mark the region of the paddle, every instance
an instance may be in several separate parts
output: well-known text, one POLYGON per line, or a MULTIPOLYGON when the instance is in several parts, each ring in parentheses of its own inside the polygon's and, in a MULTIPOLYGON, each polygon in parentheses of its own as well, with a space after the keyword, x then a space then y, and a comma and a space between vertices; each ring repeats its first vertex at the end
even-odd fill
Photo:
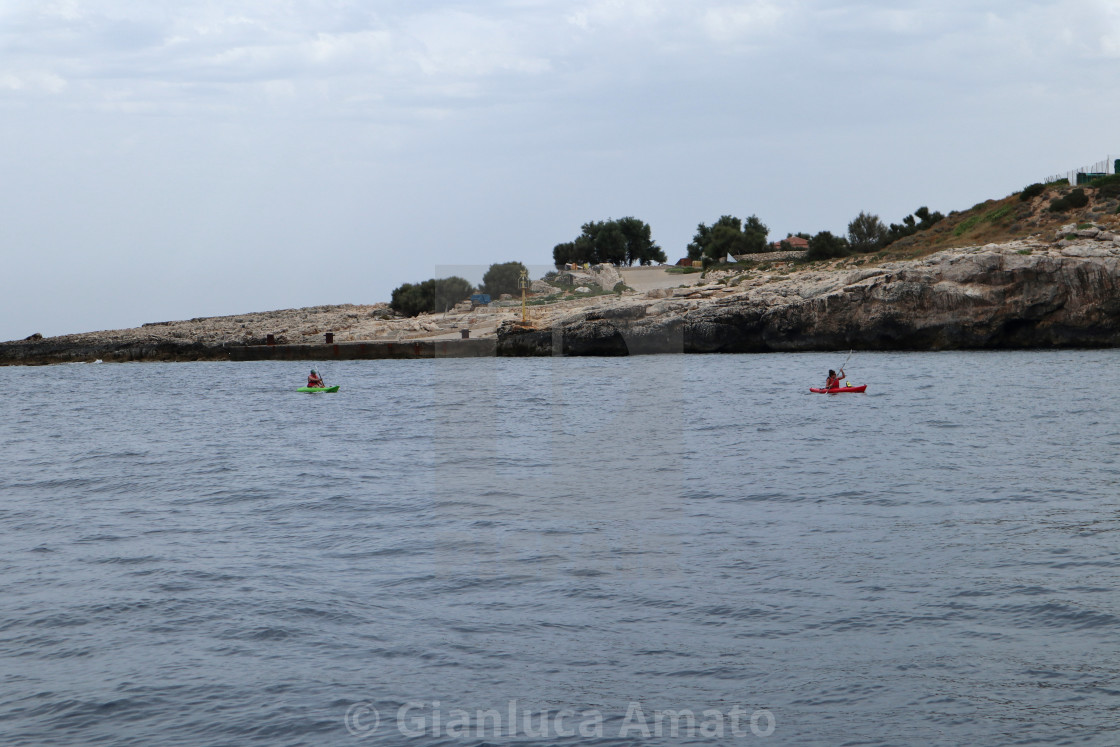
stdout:
POLYGON ((851 349, 843 364, 838 369, 839 373, 833 387, 825 387, 828 388, 844 388, 841 380, 846 378, 844 368, 851 358, 855 349, 851 349))

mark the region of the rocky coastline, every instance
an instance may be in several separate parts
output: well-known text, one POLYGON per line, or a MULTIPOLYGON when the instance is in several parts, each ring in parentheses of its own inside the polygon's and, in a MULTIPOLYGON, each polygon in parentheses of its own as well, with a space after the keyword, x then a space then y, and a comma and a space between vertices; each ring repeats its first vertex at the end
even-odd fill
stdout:
POLYGON ((742 292, 723 284, 703 285, 677 297, 588 309, 560 320, 549 329, 522 330, 512 323, 499 330, 498 355, 626 355, 656 353, 732 353, 841 350, 895 350, 1008 349, 1120 346, 1120 238, 1108 232, 1089 228, 1073 239, 1048 242, 1033 239, 939 252, 921 259, 873 266, 801 271, 752 283, 742 292))
POLYGON ((307 348, 313 356, 329 355, 343 343, 347 357, 356 357, 354 344, 370 343, 371 357, 409 357, 400 343, 437 343, 451 351, 465 329, 471 340, 488 339, 498 356, 621 355, 660 353, 735 353, 853 349, 884 350, 1012 349, 1120 346, 1120 236, 1100 226, 1063 226, 1053 238, 1039 235, 1005 243, 945 250, 918 259, 879 263, 860 256, 824 264, 751 262, 704 275, 672 275, 675 286, 548 303, 533 307, 532 324, 523 327, 517 306, 466 310, 406 319, 394 318, 385 304, 328 306, 150 324, 137 328, 0 343, 0 365, 31 365, 85 361, 161 361, 247 360, 279 357, 276 347, 307 348), (335 347, 324 344, 330 331, 335 347))

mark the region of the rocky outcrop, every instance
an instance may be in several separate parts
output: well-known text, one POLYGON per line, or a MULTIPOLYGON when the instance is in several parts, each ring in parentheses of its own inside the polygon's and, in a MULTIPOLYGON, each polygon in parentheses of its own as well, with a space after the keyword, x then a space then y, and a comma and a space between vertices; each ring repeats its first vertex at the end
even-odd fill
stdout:
POLYGON ((880 350, 1008 349, 1012 348, 1120 346, 1120 247, 1106 231, 1074 240, 1062 239, 1063 245, 1023 242, 941 252, 923 259, 845 271, 808 271, 785 277, 771 277, 730 293, 711 287, 690 288, 684 297, 653 301, 645 300, 571 315, 543 330, 525 330, 509 325, 499 330, 499 355, 622 355, 643 353, 805 351, 849 348, 880 350))
POLYGON ((570 286, 597 286, 603 290, 610 291, 619 283, 624 281, 617 266, 609 264, 595 264, 586 269, 574 269, 566 270, 559 274, 562 282, 570 286))
POLYGON ((277 344, 298 344, 323 340, 325 332, 332 331, 340 335, 357 324, 373 327, 389 324, 380 319, 390 313, 386 305, 359 306, 347 304, 272 311, 217 317, 200 317, 188 320, 149 323, 135 328, 46 337, 36 334, 19 341, 0 343, 0 365, 33 365, 70 362, 164 360, 168 361, 229 360, 229 348, 266 344, 269 334, 277 344))
POLYGON ((533 294, 547 296, 548 296, 558 293, 560 289, 540 279, 532 281, 529 291, 533 294))

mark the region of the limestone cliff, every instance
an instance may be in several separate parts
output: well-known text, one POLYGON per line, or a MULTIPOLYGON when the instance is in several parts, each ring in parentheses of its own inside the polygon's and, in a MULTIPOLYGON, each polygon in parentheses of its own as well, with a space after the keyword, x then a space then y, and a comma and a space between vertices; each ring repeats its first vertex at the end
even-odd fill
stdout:
POLYGON ((573 314, 544 329, 522 330, 510 324, 499 330, 499 355, 615 355, 680 352, 695 353, 830 350, 848 348, 879 350, 1002 349, 1006 348, 1120 346, 1120 238, 1093 228, 1075 239, 1051 243, 1038 239, 939 252, 923 259, 848 270, 808 271, 745 283, 746 288, 705 286, 673 299, 642 299, 573 314))

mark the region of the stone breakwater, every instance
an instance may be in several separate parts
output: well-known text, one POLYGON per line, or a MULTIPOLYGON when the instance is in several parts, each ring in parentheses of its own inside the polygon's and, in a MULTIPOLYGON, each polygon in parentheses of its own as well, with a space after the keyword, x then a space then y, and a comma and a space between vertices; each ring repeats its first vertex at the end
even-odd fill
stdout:
POLYGON ((946 250, 920 259, 873 265, 860 256, 824 266, 775 263, 710 272, 700 285, 683 285, 698 276, 680 276, 681 286, 569 300, 534 307, 532 328, 517 325, 518 309, 492 309, 395 319, 384 304, 327 306, 144 325, 139 328, 0 343, 0 366, 90 361, 299 359, 559 355, 798 351, 844 349, 889 350, 993 349, 1120 346, 1120 237, 1098 227, 1065 227, 1049 242, 1040 237, 996 245, 946 250), (333 332, 335 345, 325 344, 324 333, 333 332), (465 328, 471 339, 458 339, 465 328))
MULTIPOLYGON (((495 330, 502 321, 519 317, 521 309, 513 307, 484 308, 465 313, 430 314, 412 318, 399 318, 384 304, 367 305, 332 305, 153 323, 132 328, 48 337, 34 334, 23 340, 0 343, 0 365, 36 365, 78 362, 294 360, 471 357, 494 354, 495 330), (470 340, 459 339, 462 329, 470 330, 470 340), (325 341, 328 332, 333 337, 331 344, 325 341)), ((557 310, 572 308, 572 301, 555 304, 557 310)))
POLYGON ((549 328, 526 331, 507 324, 498 330, 498 355, 616 355, 683 352, 687 353, 833 350, 837 349, 898 350, 995 349, 1120 346, 1120 239, 1107 231, 1088 229, 1076 236, 1066 232, 1058 243, 1034 240, 943 251, 922 259, 878 265, 741 279, 746 288, 729 287, 730 277, 721 285, 700 286, 669 299, 646 299, 584 310, 556 321, 549 328))
POLYGON ((378 329, 387 325, 388 305, 356 305, 346 304, 252 313, 219 317, 201 317, 188 320, 150 323, 141 327, 47 337, 36 334, 24 340, 0 343, 0 364, 39 364, 94 361, 99 359, 109 362, 230 360, 230 349, 266 344, 269 334, 280 345, 294 345, 323 340, 323 331, 346 330, 360 323, 378 329))

